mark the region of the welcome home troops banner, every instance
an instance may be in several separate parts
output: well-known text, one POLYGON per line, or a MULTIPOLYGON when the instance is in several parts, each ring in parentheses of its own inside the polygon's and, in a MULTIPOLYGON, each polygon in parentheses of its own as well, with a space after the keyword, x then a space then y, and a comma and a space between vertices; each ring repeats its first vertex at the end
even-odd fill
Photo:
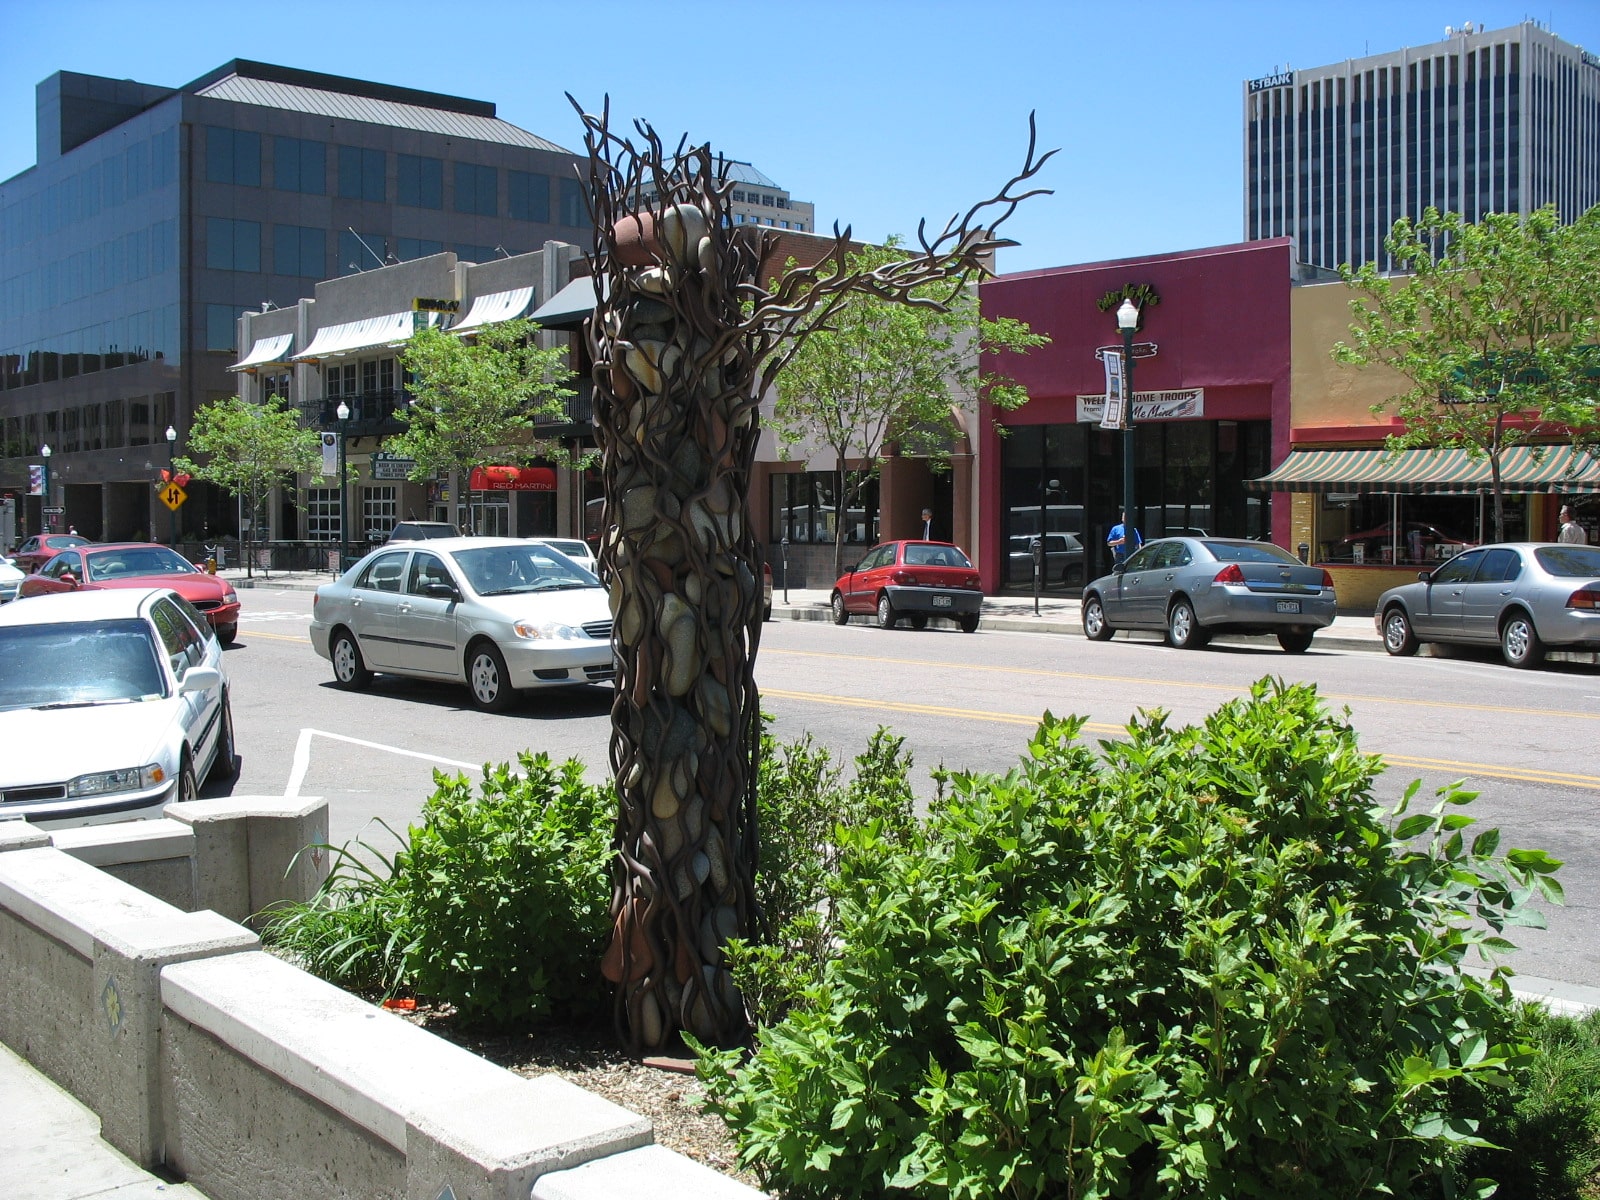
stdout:
MULTIPOLYGON (((1204 389, 1185 389, 1181 390, 1135 393, 1132 416, 1135 423, 1156 420, 1200 419, 1204 414, 1204 389)), ((1114 422, 1108 419, 1107 395, 1077 395, 1077 422, 1099 422, 1102 428, 1122 428, 1121 418, 1114 422)), ((1121 391, 1119 374, 1117 397, 1120 402, 1121 391)), ((1110 356, 1108 352, 1108 377, 1110 356)))

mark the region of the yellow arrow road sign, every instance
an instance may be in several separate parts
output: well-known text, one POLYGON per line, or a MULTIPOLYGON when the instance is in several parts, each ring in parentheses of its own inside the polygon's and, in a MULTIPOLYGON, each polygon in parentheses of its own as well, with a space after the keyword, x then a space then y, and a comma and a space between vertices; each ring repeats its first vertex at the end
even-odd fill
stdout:
POLYGON ((187 497, 186 493, 176 482, 170 482, 161 491, 158 498, 171 510, 175 512, 185 501, 187 497))

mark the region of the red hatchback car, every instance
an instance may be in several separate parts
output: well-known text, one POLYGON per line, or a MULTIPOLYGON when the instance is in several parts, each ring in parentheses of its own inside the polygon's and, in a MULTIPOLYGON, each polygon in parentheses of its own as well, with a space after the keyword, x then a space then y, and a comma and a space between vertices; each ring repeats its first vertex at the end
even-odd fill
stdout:
POLYGON ((27 573, 37 571, 57 553, 63 549, 83 546, 91 544, 87 538, 74 534, 45 534, 27 538, 11 556, 17 568, 27 573))
POLYGON ((903 617, 917 630, 925 628, 930 617, 945 617, 957 622, 965 633, 977 631, 983 595, 977 571, 961 548, 949 543, 915 540, 885 542, 871 549, 853 568, 837 579, 830 598, 834 623, 844 625, 852 614, 875 614, 880 628, 893 628, 903 617))
POLYGON ((57 552, 41 570, 21 581, 16 599, 82 590, 165 587, 177 592, 207 617, 221 644, 230 646, 236 638, 240 606, 235 590, 225 579, 203 572, 167 546, 143 543, 111 543, 69 548, 57 552))

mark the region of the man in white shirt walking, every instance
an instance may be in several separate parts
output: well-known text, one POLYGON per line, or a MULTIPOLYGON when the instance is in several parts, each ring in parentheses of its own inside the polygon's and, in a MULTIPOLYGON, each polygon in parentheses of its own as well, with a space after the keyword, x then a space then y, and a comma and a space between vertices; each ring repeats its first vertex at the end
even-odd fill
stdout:
POLYGON ((1559 511, 1560 528, 1557 539, 1559 543, 1587 544, 1587 535, 1582 526, 1577 522, 1570 506, 1564 504, 1559 511))

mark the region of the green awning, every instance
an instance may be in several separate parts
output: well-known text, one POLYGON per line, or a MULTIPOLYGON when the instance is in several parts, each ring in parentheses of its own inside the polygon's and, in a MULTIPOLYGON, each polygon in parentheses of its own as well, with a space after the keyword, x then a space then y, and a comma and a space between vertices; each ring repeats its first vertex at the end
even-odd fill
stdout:
MULTIPOLYGON (((1294 450, 1275 470, 1262 478, 1244 481, 1245 489, 1258 492, 1336 492, 1478 494, 1493 491, 1489 460, 1471 456, 1463 449, 1419 449, 1390 452, 1382 449, 1294 450)), ((1523 446, 1511 447, 1500 456, 1502 481, 1505 492, 1600 493, 1600 457, 1570 446, 1523 446)))

